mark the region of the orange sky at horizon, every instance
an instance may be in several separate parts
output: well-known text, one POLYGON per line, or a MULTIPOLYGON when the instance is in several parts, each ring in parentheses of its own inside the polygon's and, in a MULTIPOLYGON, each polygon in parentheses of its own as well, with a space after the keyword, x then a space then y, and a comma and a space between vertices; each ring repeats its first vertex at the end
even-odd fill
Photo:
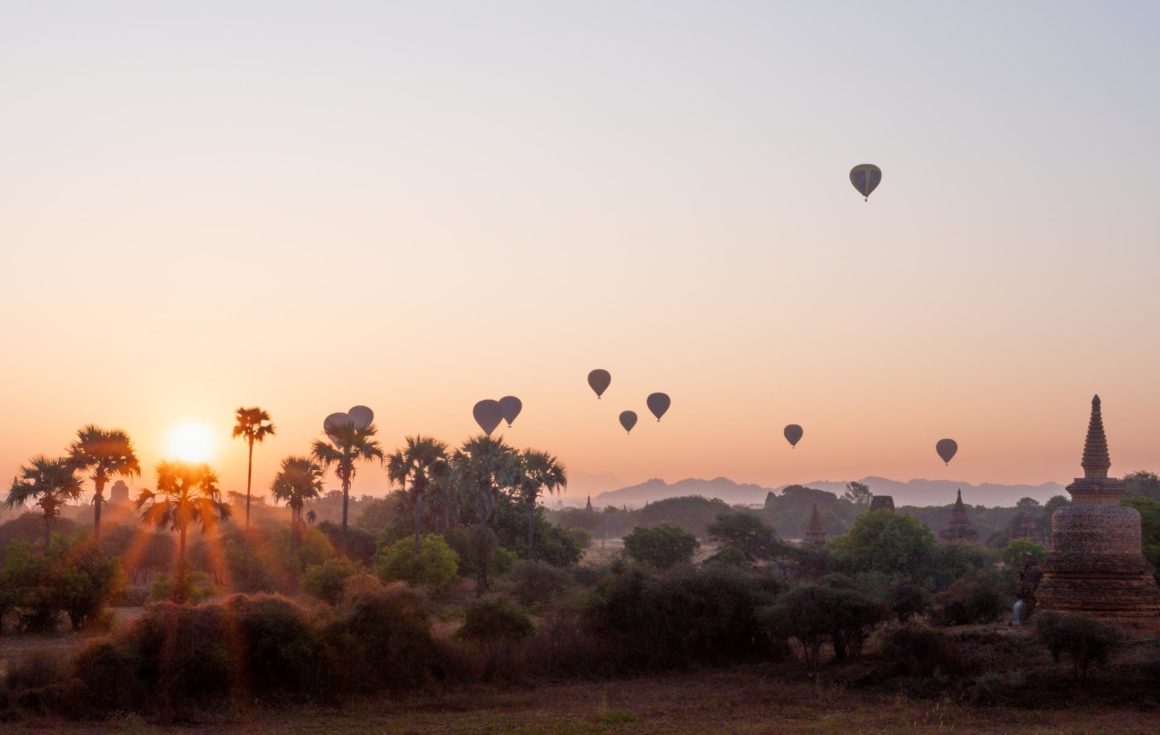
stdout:
MULTIPOLYGON (((767 486, 874 476, 1033 484, 1076 477, 1092 393, 1101 394, 1114 473, 1160 469, 1160 290, 1160 176, 1160 98, 1150 92, 1160 50, 1150 37, 1160 6, 1126 3, 1113 10, 1036 4, 782 6, 764 3, 555 5, 509 3, 398 7, 352 1, 320 7, 206 3, 179 9, 113 2, 98 10, 79 3, 65 19, 40 6, 0 9, 0 75, 10 102, 0 122, 0 416, 0 478, 34 455, 61 453, 82 424, 124 428, 136 441, 146 472, 133 487, 151 487, 168 432, 183 421, 203 422, 219 436, 215 465, 227 490, 245 491, 245 445, 229 437, 236 407, 262 406, 279 433, 255 449, 254 491, 264 494, 283 456, 307 453, 327 414, 361 403, 374 409, 384 450, 419 432, 456 444, 477 431, 470 410, 478 399, 519 395, 525 410, 505 436, 512 444, 554 452, 575 478, 566 499, 645 480, 724 477, 767 486), (862 161, 882 166, 883 185, 864 203, 846 177, 862 161), (658 425, 643 404, 653 390, 671 394, 673 407, 658 425), (599 402, 584 383, 589 369, 609 369, 613 385, 599 402), (934 442, 949 435, 961 446, 949 468, 935 456, 934 442), (804 440, 792 451, 780 433, 787 422, 804 426, 804 440), (630 437, 615 420, 626 408, 642 416, 630 437), (864 39, 878 39, 869 62, 864 39)), ((354 494, 385 492, 385 469, 361 467, 354 494)))

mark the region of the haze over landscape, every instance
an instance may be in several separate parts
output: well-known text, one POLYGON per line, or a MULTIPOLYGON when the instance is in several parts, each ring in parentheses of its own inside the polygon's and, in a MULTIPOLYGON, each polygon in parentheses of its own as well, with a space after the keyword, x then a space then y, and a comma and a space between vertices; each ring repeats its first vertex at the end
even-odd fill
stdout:
MULTIPOLYGON (((711 4, 543 4, 203 3, 174 7, 118 2, 9 4, 0 7, 0 76, 6 97, 0 130, 0 258, 3 361, 0 370, 0 475, 9 478, 30 455, 60 452, 83 423, 124 427, 136 441, 145 468, 165 456, 168 433, 184 421, 209 426, 217 441, 210 458, 228 490, 245 487, 246 447, 228 438, 235 407, 261 404, 279 429, 259 450, 254 488, 267 488, 279 457, 308 448, 326 414, 360 402, 373 407, 385 447, 417 432, 457 442, 476 431, 469 409, 480 398, 517 394, 526 408, 505 438, 517 446, 550 448, 572 472, 566 501, 656 478, 722 477, 763 487, 866 477, 1035 485, 1072 478, 1091 393, 1102 394, 1116 472, 1157 468, 1160 348, 1157 319, 1160 98, 1154 92, 1156 5, 979 4, 711 4), (846 181, 850 166, 865 160, 883 167, 883 184, 866 203, 846 181), (659 425, 644 415, 644 395, 666 390, 674 406, 659 425), (598 402, 583 381, 596 366, 613 372, 610 391, 598 402), (948 468, 934 455, 934 441, 953 435, 962 449, 948 468), (629 437, 617 427, 615 414, 630 407, 646 417, 629 437), (789 421, 805 426, 805 439, 791 451, 779 431, 789 421)), ((354 493, 386 493, 386 475, 368 467, 355 480, 354 493)))

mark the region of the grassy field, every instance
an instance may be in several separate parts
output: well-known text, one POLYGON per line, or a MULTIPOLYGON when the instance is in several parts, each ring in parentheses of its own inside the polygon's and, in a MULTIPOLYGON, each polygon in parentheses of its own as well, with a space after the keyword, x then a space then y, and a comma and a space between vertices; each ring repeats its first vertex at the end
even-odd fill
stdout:
POLYGON ((554 685, 502 690, 489 689, 461 690, 448 694, 355 702, 340 709, 292 708, 281 710, 265 709, 196 724, 158 726, 133 716, 98 725, 37 719, 0 726, 0 731, 19 733, 164 733, 264 735, 321 735, 325 733, 368 733, 400 735, 435 735, 440 733, 538 735, 700 734, 857 733, 1086 733, 1160 733, 1160 713, 1086 706, 1072 709, 1026 710, 996 707, 966 707, 939 701, 912 700, 905 697, 851 691, 839 686, 785 683, 762 668, 741 668, 612 682, 554 685))

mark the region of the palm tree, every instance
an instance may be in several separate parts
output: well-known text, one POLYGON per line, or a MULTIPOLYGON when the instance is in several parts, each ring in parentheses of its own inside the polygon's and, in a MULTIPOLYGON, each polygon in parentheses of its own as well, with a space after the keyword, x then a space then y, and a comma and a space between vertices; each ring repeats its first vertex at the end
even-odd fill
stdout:
MULTIPOLYGON (((455 480, 461 491, 475 499, 478 524, 475 531, 479 539, 477 553, 483 552, 485 546, 482 541, 495 538, 490 526, 501 488, 513 486, 518 475, 518 453, 501 439, 493 439, 485 435, 480 435, 465 442, 452 458, 455 480)), ((480 595, 488 588, 488 559, 482 555, 476 559, 477 581, 476 593, 480 595)))
POLYGON ((248 460, 245 529, 249 530, 250 516, 253 448, 255 442, 261 443, 266 436, 271 436, 275 434, 275 429, 267 412, 259 407, 252 408, 238 408, 235 413, 236 423, 231 434, 234 438, 243 437, 248 444, 248 460))
POLYGON ((4 503, 9 507, 26 504, 34 499, 34 504, 42 509, 45 525, 44 548, 47 553, 51 538, 51 521, 60 514, 60 508, 69 500, 75 500, 82 493, 82 482, 75 474, 75 466, 69 458, 49 459, 41 455, 31 459, 29 464, 20 467, 4 503))
POLYGON ((568 485, 566 471, 557 458, 545 452, 527 449, 520 456, 520 471, 516 488, 526 508, 527 516, 527 556, 530 562, 533 558, 534 528, 536 504, 541 493, 546 489, 550 494, 560 491, 568 485))
POLYGON ((398 449, 387 458, 388 472, 389 479, 398 483, 402 490, 407 491, 406 483, 410 481, 412 498, 414 503, 414 552, 417 558, 420 552, 423 501, 429 488, 445 482, 449 474, 450 466, 447 456, 447 445, 439 440, 420 436, 406 437, 406 447, 398 449))
POLYGON ((275 478, 270 488, 272 496, 277 500, 286 502, 292 513, 291 526, 293 543, 296 549, 299 544, 301 532, 303 507, 307 501, 319 497, 322 490, 323 469, 309 458, 289 456, 283 459, 280 471, 275 478))
POLYGON ((150 523, 160 529, 179 532, 179 555, 177 579, 174 589, 176 599, 182 600, 186 589, 186 538, 189 525, 197 523, 204 533, 230 517, 229 507, 221 501, 221 494, 216 473, 206 464, 198 464, 175 461, 162 461, 156 467, 157 491, 142 489, 135 502, 135 508, 141 512, 143 522, 150 523))
POLYGON ((361 429, 352 424, 333 427, 328 432, 333 438, 333 444, 319 440, 314 441, 312 449, 312 458, 326 469, 335 468, 336 474, 341 482, 343 496, 340 552, 345 555, 347 548, 347 537, 350 482, 356 473, 355 463, 360 460, 378 459, 382 463, 384 456, 378 442, 372 438, 378 432, 373 423, 361 429))
POLYGON ((141 469, 132 443, 125 431, 119 429, 106 430, 90 424, 78 430, 76 440, 69 446, 69 457, 75 467, 92 471, 90 477, 94 485, 94 539, 100 541, 102 506, 104 502, 103 491, 109 479, 116 476, 127 477, 141 475, 141 469))

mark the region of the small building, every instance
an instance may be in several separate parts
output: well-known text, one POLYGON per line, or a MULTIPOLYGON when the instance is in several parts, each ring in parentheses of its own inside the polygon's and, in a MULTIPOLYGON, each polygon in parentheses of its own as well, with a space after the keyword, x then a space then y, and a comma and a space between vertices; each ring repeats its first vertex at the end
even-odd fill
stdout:
POLYGON ((892 496, 884 495, 876 495, 872 497, 869 510, 872 512, 877 511, 884 511, 893 513, 895 509, 894 502, 892 496))
POLYGON ((129 495, 129 489, 126 483, 122 480, 118 479, 111 487, 110 492, 109 503, 114 504, 127 504, 130 502, 129 495))
POLYGON ((824 546, 827 536, 826 532, 822 524, 816 503, 814 503, 809 523, 804 535, 803 542, 806 546, 817 547, 824 546))
POLYGON ((957 498, 953 508, 949 525, 939 533, 941 539, 948 542, 976 543, 978 539, 978 533, 969 520, 962 498, 960 489, 957 494, 957 498))

